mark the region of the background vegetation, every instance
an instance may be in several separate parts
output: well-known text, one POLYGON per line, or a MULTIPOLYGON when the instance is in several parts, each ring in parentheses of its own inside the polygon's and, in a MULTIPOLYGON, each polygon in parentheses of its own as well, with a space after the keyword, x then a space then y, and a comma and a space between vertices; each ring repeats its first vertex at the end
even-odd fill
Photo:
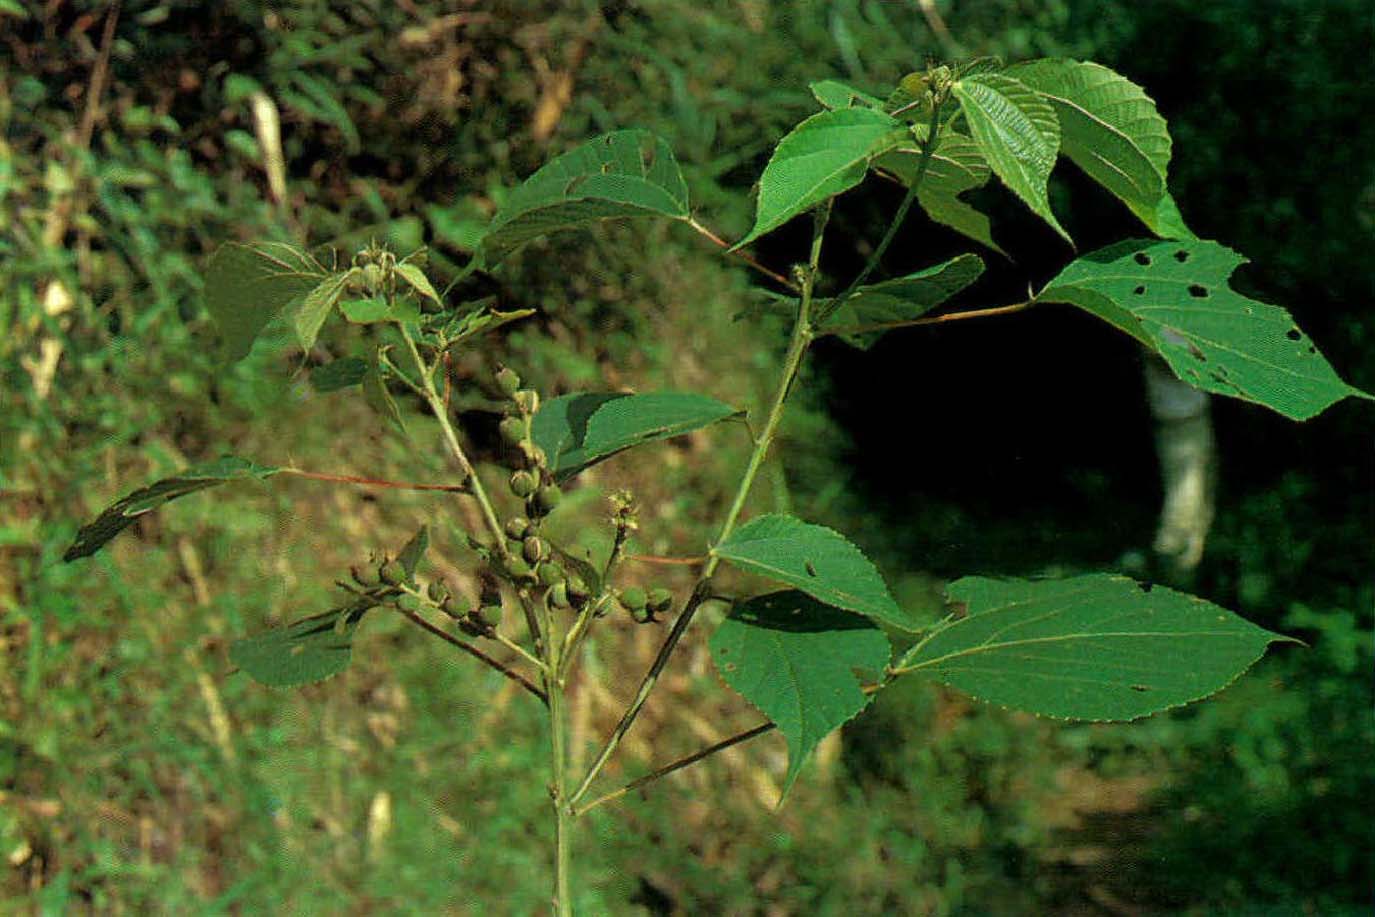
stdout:
MULTIPOLYGON (((1175 193, 1195 230, 1248 254, 1250 293, 1287 306, 1353 384, 1375 389, 1370 238, 1375 224, 1371 82, 1363 69, 1375 28, 1362 0, 934 3, 835 2, 389 3, 0 2, 0 854, 0 901, 17 910, 533 913, 545 897, 543 753, 534 716, 507 686, 393 624, 371 625, 346 676, 298 693, 270 693, 227 671, 226 640, 325 607, 331 581, 373 549, 395 549, 420 520, 434 522, 461 581, 463 554, 437 500, 326 489, 295 479, 175 503, 89 563, 57 562, 80 520, 142 482, 222 451, 333 472, 437 479, 444 460, 379 431, 365 407, 302 384, 286 336, 230 373, 215 370, 197 271, 221 240, 272 237, 343 248, 377 235, 403 250, 429 244, 440 273, 454 270, 501 191, 563 148, 604 129, 642 125, 668 138, 684 166, 702 219, 729 237, 748 225, 747 192, 773 142, 812 105, 805 82, 832 74, 877 87, 938 56, 1064 54, 1097 59, 1147 87, 1172 125, 1175 193), (280 108, 287 194, 273 193, 250 107, 259 90, 280 108)), ((1367 412, 1348 402, 1301 428, 1240 403, 1216 404, 1223 472, 1219 521, 1195 591, 1312 646, 1279 651, 1217 700, 1129 727, 1055 725, 916 688, 897 688, 846 729, 838 755, 818 761, 775 816, 782 742, 762 739, 596 816, 580 863, 586 913, 906 913, 1356 912, 1372 888, 1370 518, 1375 505, 1367 412)), ((869 360, 827 348, 812 368, 815 395, 793 422, 758 508, 785 506, 857 533, 913 607, 933 607, 941 580, 957 574, 1130 567, 1148 542, 1159 495, 1133 348, 1088 321, 1053 312, 890 335, 869 360), (890 391, 930 395, 919 417, 892 417, 890 391)), ((490 367, 501 358, 546 389, 683 386, 751 407, 779 354, 753 317, 749 278, 694 237, 673 228, 614 227, 534 245, 479 290, 541 313, 453 369, 468 426, 491 433, 490 367)), ((745 443, 725 430, 660 449, 647 470, 617 459, 571 496, 593 517, 606 491, 629 483, 645 505, 644 553, 695 553, 745 443)), ((627 744, 633 772, 753 722, 692 648, 627 744)), ((659 639, 629 622, 607 631, 573 713, 581 737, 600 738, 659 639)), ((1056 270, 1069 254, 1009 199, 988 199, 1015 263, 1001 263, 979 292, 1005 302, 1056 270)), ((1114 204, 1062 169, 1056 206, 1083 249, 1136 231, 1114 204)), ((859 259, 895 202, 881 186, 846 199, 835 217, 855 240, 831 257, 859 259)), ((900 246, 933 263, 958 241, 915 218, 900 246)), ((783 232, 760 253, 774 265, 796 255, 783 232)))

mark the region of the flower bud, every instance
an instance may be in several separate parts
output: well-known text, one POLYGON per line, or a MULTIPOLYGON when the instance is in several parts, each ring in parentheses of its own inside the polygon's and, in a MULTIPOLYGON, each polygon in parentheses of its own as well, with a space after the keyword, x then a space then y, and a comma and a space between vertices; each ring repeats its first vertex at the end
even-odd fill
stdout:
POLYGON ((514 416, 505 417, 500 423, 498 430, 503 442, 510 446, 518 446, 526 436, 526 423, 522 418, 514 416))
POLYGON ((533 578, 534 574, 530 565, 523 557, 513 555, 507 562, 506 567, 509 574, 516 579, 528 579, 533 578))
POLYGON ((522 470, 512 473, 509 483, 511 491, 514 495, 523 499, 529 497, 534 494, 538 486, 538 482, 535 476, 527 471, 522 470))
POLYGON ((518 541, 523 540, 530 532, 530 521, 523 517, 518 516, 510 518, 505 527, 505 532, 508 538, 518 541))
POLYGON ((512 398, 521 413, 527 415, 533 415, 538 411, 539 405, 539 396, 537 392, 531 389, 524 389, 516 391, 512 398))
POLYGON ((647 597, 645 591, 639 587, 629 587, 620 591, 618 595, 618 600, 622 606, 633 613, 644 610, 647 604, 647 597))
POLYGON ((495 381, 501 393, 507 397, 513 397, 520 388, 521 380, 518 374, 508 367, 502 367, 495 375, 495 381))

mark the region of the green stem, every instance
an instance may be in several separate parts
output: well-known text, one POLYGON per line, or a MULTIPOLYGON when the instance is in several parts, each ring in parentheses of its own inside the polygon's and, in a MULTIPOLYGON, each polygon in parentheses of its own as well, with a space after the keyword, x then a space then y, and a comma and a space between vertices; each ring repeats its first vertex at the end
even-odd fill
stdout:
POLYGON ((547 639, 543 643, 545 686, 549 701, 551 772, 550 794, 555 816, 555 845, 553 910, 560 917, 571 917, 573 912, 570 885, 572 826, 573 815, 568 794, 568 763, 567 759, 568 723, 565 708, 565 681, 560 672, 562 665, 562 642, 558 640, 550 607, 545 603, 542 625, 547 639))
MULTIPOLYGON (((817 209, 808 268, 805 274, 797 314, 782 373, 769 412, 733 501, 714 544, 723 543, 733 531, 779 427, 788 396, 797 377, 813 335, 810 311, 825 225, 829 218, 830 200, 817 209)), ((712 552, 683 611, 675 622, 632 701, 570 800, 573 805, 585 795, 635 721, 697 610, 711 594, 711 580, 720 562, 719 556, 712 552)))
POLYGON ((821 324, 841 305, 871 276, 890 246, 916 198, 918 190, 927 170, 936 148, 939 134, 939 105, 934 105, 932 111, 928 129, 927 140, 922 146, 922 152, 916 172, 899 207, 880 242, 863 269, 839 295, 833 298, 818 310, 817 325, 821 324))

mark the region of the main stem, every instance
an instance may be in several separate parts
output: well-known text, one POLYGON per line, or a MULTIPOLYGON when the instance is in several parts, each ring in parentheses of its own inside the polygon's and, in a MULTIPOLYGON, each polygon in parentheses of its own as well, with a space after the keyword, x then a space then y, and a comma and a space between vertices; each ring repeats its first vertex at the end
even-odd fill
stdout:
POLYGON ((572 822, 573 815, 568 792, 568 768, 567 761, 568 725, 565 708, 565 677, 560 674, 562 643, 554 633, 552 616, 546 605, 543 623, 546 637, 544 641, 545 683, 548 699, 552 780, 550 792, 555 814, 554 911, 560 917, 570 917, 573 913, 570 889, 572 822))
MULTIPOLYGON (((808 268, 802 286, 797 313, 781 376, 769 412, 733 501, 714 544, 723 543, 733 531, 778 430, 788 396, 799 372, 808 347, 814 336, 810 313, 813 289, 818 268, 823 232, 831 210, 829 200, 817 214, 808 268)), ((674 650, 693 619, 697 610, 711 595, 710 582, 720 562, 719 556, 712 552, 683 611, 675 622, 627 710, 569 801, 574 806, 587 792, 637 718, 674 650)))

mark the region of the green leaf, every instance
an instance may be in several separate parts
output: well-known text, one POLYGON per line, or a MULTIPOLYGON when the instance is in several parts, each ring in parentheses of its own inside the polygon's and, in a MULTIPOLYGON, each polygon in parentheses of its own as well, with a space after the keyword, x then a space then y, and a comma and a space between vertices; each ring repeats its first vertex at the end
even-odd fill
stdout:
POLYGON ((280 468, 259 465, 237 457, 227 456, 190 468, 172 477, 163 479, 129 494, 106 509, 94 520, 79 530, 72 544, 63 555, 63 560, 67 562, 92 555, 142 515, 173 499, 230 481, 253 479, 263 480, 280 472, 280 468))
POLYGON ((1071 244, 1072 240, 1054 217, 1047 196, 1047 183, 1059 150, 1060 129, 1054 108, 1031 88, 1009 77, 995 73, 982 73, 956 81, 951 89, 959 101, 973 139, 995 174, 1035 213, 1071 244))
POLYGON ((790 590, 759 596, 735 606, 709 640, 712 657, 723 680, 778 726, 789 747, 789 765, 782 792, 786 796, 811 751, 831 732, 858 714, 869 703, 855 669, 880 675, 890 660, 891 646, 882 631, 863 619, 818 602, 802 593, 790 590))
POLYGON ((421 560, 429 545, 429 535, 427 526, 422 526, 403 547, 397 558, 403 569, 408 581, 412 579, 421 560))
POLYGON ((865 108, 848 108, 818 113, 805 120, 779 142, 761 177, 754 227, 732 250, 745 245, 814 206, 859 184, 864 177, 871 159, 895 147, 909 136, 901 123, 883 112, 865 108))
POLYGON ((685 220, 689 215, 687 187, 669 145, 642 129, 612 132, 586 143, 550 161, 511 193, 489 226, 481 244, 489 266, 493 266, 513 250, 537 236, 606 219, 620 217, 659 216, 685 220))
POLYGON ((405 436, 406 430, 402 415, 385 382, 381 360, 383 345, 379 345, 373 352, 365 375, 362 381, 362 388, 365 400, 376 412, 380 414, 400 433, 405 436))
POLYGON ((786 515, 772 514, 757 517, 742 525, 721 543, 713 548, 712 553, 742 569, 794 586, 824 603, 860 614, 905 630, 917 630, 921 625, 894 602, 879 572, 858 548, 836 531, 786 515))
POLYGON ((1013 66, 1005 73, 1035 90, 1054 106, 1061 130, 1061 152, 1102 186, 1129 205, 1138 215, 1153 214, 1166 192, 1166 178, 1171 152, 1171 141, 1164 118, 1160 116, 1153 101, 1138 86, 1112 70, 1095 63, 1061 59, 1045 59, 1013 66))
POLYGON ((302 349, 308 351, 312 348, 324 322, 339 300, 349 282, 359 273, 356 268, 330 275, 316 286, 304 297, 293 318, 293 324, 302 349))
MULTIPOLYGON (((860 287, 826 319, 821 330, 852 328, 894 322, 910 321, 925 314, 973 283, 983 272, 983 260, 972 254, 963 254, 946 262, 906 276, 860 287)), ((861 349, 868 349, 882 336, 883 330, 863 333, 842 333, 841 338, 861 349)))
POLYGON ((471 310, 444 318, 444 324, 436 329, 446 349, 455 347, 478 335, 496 330, 504 325, 534 315, 536 310, 532 309, 521 309, 505 312, 489 309, 489 303, 495 301, 495 297, 489 297, 478 304, 471 310))
POLYGON ((1184 222, 1176 201, 1167 190, 1153 207, 1145 207, 1129 202, 1129 209, 1160 238, 1183 240, 1197 240, 1198 238, 1184 222))
POLYGON ((1040 302, 1068 302, 1104 319, 1160 353, 1180 378, 1203 390, 1259 403, 1295 420, 1306 420, 1346 396, 1370 397, 1343 382, 1310 340, 1295 325, 1292 317, 1284 308, 1248 299, 1226 285, 1233 270, 1246 261, 1241 255, 1213 241, 1127 240, 1072 261, 1036 298, 1040 302))
POLYGON ((849 108, 860 102, 862 106, 882 111, 884 105, 883 101, 872 95, 865 93, 837 80, 828 79, 810 83, 809 88, 816 100, 824 107, 832 110, 849 108))
MULTIPOLYGON (((992 172, 973 139, 954 130, 943 130, 938 137, 938 143, 918 191, 917 201, 930 218, 1001 254, 1007 255, 993 240, 989 218, 961 199, 959 195, 984 185, 992 172)), ((909 187, 915 179, 921 154, 920 148, 898 149, 875 161, 874 166, 892 173, 909 187)))
POLYGON ((232 643, 229 650, 229 659, 257 681, 270 687, 291 687, 324 680, 345 670, 350 663, 353 637, 364 615, 376 603, 367 598, 360 598, 356 602, 232 643))
POLYGON ((417 265, 406 263, 396 264, 395 270, 410 287, 419 295, 429 299, 438 305, 442 305, 441 298, 424 273, 417 265))
POLYGON ((366 376, 369 362, 361 357, 351 356, 334 360, 312 370, 309 377, 310 384, 317 392, 326 393, 360 384, 366 376))
POLYGON ((578 393, 561 396, 544 403, 532 421, 532 439, 547 453, 553 475, 561 480, 630 447, 683 434, 738 415, 740 411, 714 399, 693 393, 660 392, 643 394, 605 393, 578 393))
POLYGON ((224 338, 223 358, 232 363, 248 354, 256 337, 271 320, 326 279, 329 273, 306 253, 291 245, 275 242, 243 244, 230 242, 221 246, 212 257, 205 278, 206 305, 224 338))
POLYGON ((1263 654, 1270 642, 1290 640, 1265 630, 1212 603, 1159 586, 1142 585, 1120 575, 1094 574, 1059 580, 1028 581, 967 577, 948 586, 949 601, 963 605, 965 615, 910 650, 897 669, 919 671, 983 700, 1051 717, 1104 721, 1131 720, 1206 697, 1227 686, 1263 654))

